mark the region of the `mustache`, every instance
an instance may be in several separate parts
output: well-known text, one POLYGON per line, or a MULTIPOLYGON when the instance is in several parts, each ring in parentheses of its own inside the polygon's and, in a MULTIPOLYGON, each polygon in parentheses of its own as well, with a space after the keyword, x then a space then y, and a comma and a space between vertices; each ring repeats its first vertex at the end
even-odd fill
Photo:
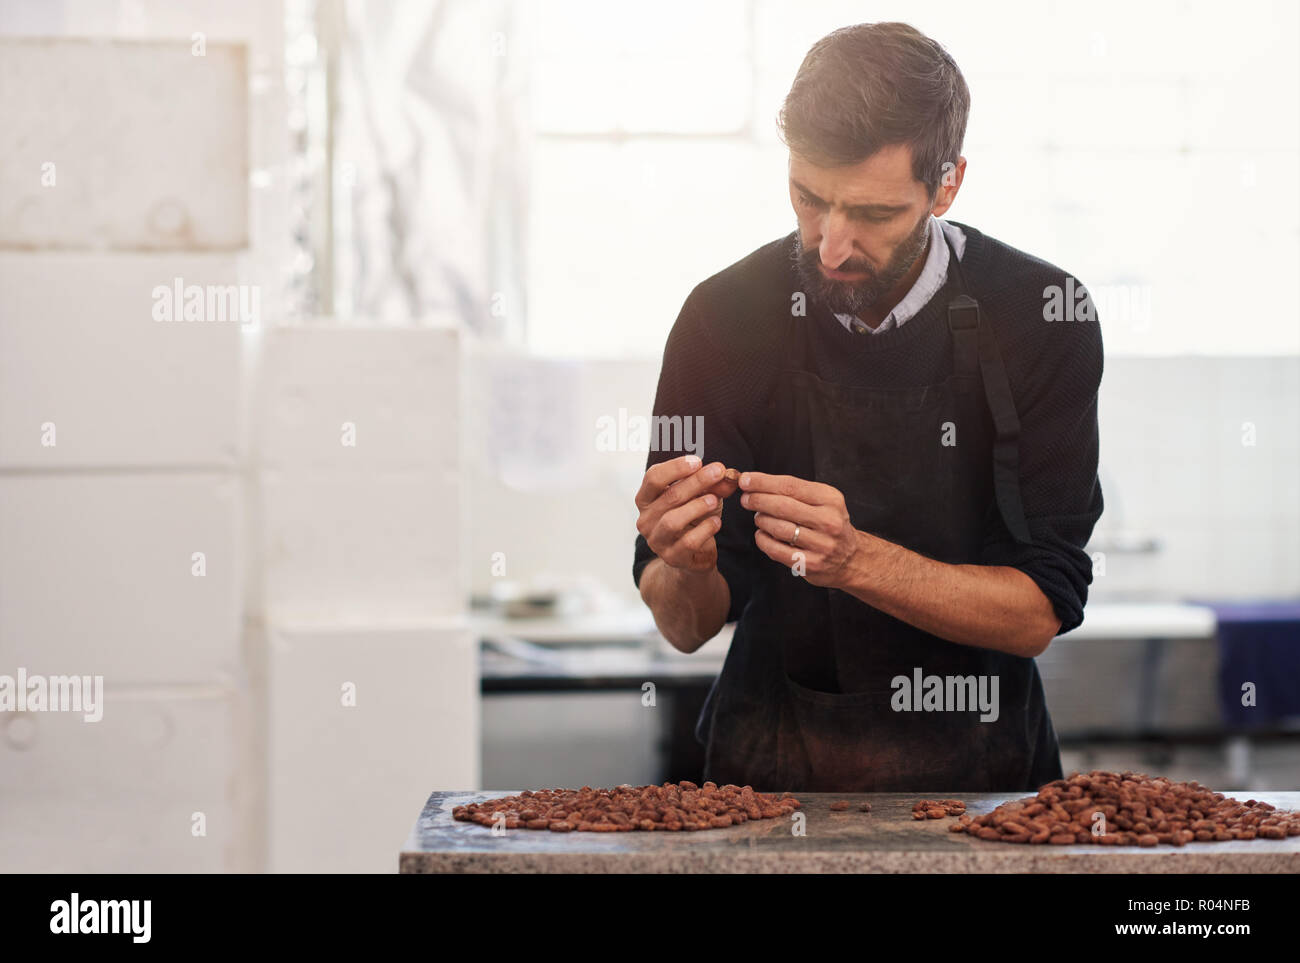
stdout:
MULTIPOLYGON (((827 270, 833 270, 843 273, 863 274, 871 278, 877 277, 877 272, 872 265, 862 261, 849 260, 835 268, 827 268, 827 270)), ((818 249, 800 251, 799 261, 811 272, 816 272, 819 267, 823 267, 818 249)))

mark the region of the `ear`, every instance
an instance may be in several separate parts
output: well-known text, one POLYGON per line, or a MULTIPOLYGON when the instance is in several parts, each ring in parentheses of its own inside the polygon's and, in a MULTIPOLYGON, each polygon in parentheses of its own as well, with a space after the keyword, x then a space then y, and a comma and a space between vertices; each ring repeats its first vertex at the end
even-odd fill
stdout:
POLYGON ((967 162, 965 156, 958 156, 956 163, 948 162, 944 163, 939 188, 931 212, 935 216, 942 216, 952 205, 963 181, 967 162))

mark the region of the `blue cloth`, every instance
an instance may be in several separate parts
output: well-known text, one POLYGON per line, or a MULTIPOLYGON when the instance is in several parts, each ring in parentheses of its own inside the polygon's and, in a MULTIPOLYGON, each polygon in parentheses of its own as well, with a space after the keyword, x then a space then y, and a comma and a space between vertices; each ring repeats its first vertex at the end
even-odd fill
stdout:
POLYGON ((1220 659, 1218 675, 1220 701, 1224 722, 1232 728, 1256 729, 1275 725, 1288 719, 1300 720, 1300 601, 1220 602, 1197 602, 1212 608, 1217 616, 1220 659), (1255 685, 1255 706, 1243 705, 1243 685, 1249 682, 1255 685))

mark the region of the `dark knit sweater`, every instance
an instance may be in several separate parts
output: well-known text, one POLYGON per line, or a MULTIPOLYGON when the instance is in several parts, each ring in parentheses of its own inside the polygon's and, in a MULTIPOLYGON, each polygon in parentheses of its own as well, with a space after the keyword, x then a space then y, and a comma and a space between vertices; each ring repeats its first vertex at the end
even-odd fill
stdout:
MULTIPOLYGON (((987 532, 979 564, 1016 567, 1033 579, 1053 605, 1065 633, 1081 624, 1093 564, 1084 549, 1104 505, 1098 477, 1097 395, 1103 368, 1103 344, 1098 321, 1044 320, 1045 288, 1077 291, 1083 286, 1075 279, 1067 289, 1067 272, 956 221, 968 238, 960 263, 970 292, 981 304, 983 319, 994 326, 1020 422, 1020 494, 1033 545, 1017 544, 994 511, 995 529, 987 532)), ((754 458, 767 431, 765 403, 783 366, 781 331, 790 324, 792 295, 802 287, 791 261, 794 233, 765 245, 696 286, 687 298, 667 339, 654 407, 655 416, 703 416, 703 459, 743 470, 772 471, 754 458)), ((937 296, 900 328, 873 335, 849 332, 824 305, 809 302, 807 309, 812 333, 810 362, 819 378, 844 385, 905 388, 943 382, 953 370, 952 346, 946 318, 946 298, 937 296)), ((755 546, 753 514, 739 505, 739 491, 724 503, 723 527, 718 534, 719 568, 732 593, 727 621, 738 621, 749 599, 755 567, 769 560, 755 546)), ((633 576, 638 586, 643 569, 654 556, 643 536, 636 536, 633 576)), ((646 466, 678 456, 682 451, 651 451, 646 466)))

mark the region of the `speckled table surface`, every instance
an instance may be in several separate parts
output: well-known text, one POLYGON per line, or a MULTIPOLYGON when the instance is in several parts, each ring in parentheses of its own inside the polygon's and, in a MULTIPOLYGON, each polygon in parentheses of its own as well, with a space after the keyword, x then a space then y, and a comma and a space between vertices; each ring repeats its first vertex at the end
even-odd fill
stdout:
MULTIPOLYGON (((1009 800, 1027 797, 1033 793, 991 794, 798 794, 805 817, 802 836, 791 818, 752 821, 728 828, 694 832, 555 833, 544 830, 497 830, 451 819, 454 805, 500 797, 519 790, 483 792, 435 792, 430 796, 399 858, 401 873, 738 873, 834 873, 838 872, 941 873, 1300 873, 1300 839, 1192 843, 1182 847, 1129 847, 1022 845, 991 842, 948 830, 951 819, 916 821, 910 816, 914 801, 923 798, 954 798, 966 801, 969 814, 980 815, 1009 800), (851 801, 849 811, 832 812, 829 806, 838 799, 851 801), (871 802, 870 813, 858 811, 862 802, 871 802)), ((1283 809, 1300 809, 1300 792, 1257 792, 1250 796, 1283 809)))

